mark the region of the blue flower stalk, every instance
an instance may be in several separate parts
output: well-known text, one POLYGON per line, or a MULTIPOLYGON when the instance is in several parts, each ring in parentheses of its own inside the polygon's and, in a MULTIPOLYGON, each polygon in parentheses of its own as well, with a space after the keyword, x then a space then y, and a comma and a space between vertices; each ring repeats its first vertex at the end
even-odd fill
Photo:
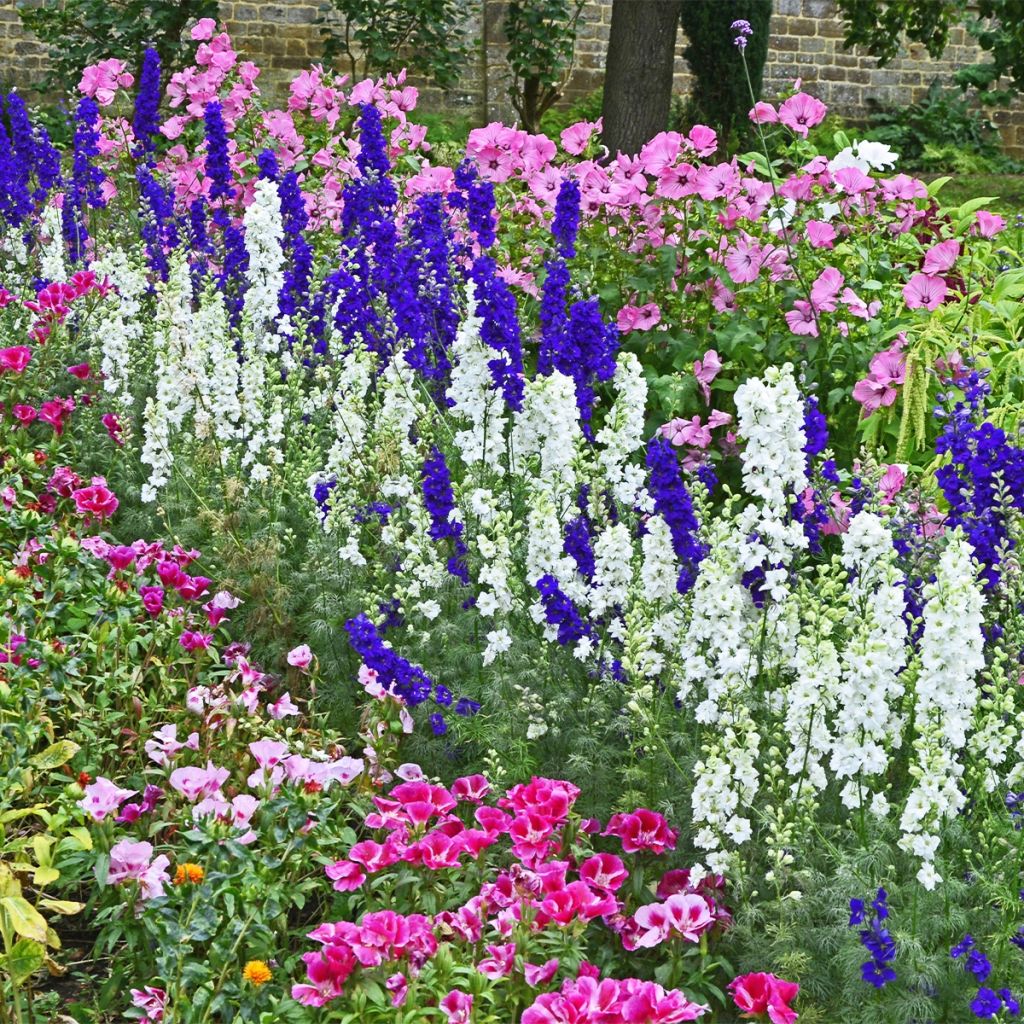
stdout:
POLYGON ((862 980, 878 989, 895 980, 897 975, 891 965, 896 955, 896 946, 891 934, 882 922, 888 918, 887 894, 884 888, 879 888, 875 898, 870 904, 875 913, 869 917, 863 901, 855 898, 849 900, 850 911, 849 926, 867 925, 859 931, 860 941, 871 957, 861 965, 862 980))
POLYGON ((137 159, 151 159, 155 149, 155 140, 159 127, 159 116, 161 73, 161 61, 158 52, 152 48, 147 48, 144 53, 135 102, 132 127, 137 146, 135 155, 137 159))
POLYGON ((705 546, 699 541, 699 524, 695 515, 691 496, 683 481, 678 459, 670 443, 663 438, 657 437, 648 442, 646 462, 650 474, 649 489, 655 503, 655 509, 665 520, 669 528, 674 552, 681 566, 677 584, 678 593, 685 594, 690 590, 696 580, 699 565, 707 553, 705 546))

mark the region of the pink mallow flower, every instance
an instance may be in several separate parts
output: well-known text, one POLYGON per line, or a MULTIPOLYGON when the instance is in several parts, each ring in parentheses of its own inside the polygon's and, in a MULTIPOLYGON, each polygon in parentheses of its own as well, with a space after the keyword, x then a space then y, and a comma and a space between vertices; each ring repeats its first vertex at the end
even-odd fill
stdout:
POLYGON ((862 417, 866 418, 882 407, 890 407, 895 401, 898 391, 905 381, 906 363, 906 356, 894 347, 874 355, 869 366, 869 375, 856 383, 853 390, 853 396, 863 407, 862 417))
POLYGON ((661 318, 660 309, 657 303, 651 302, 639 307, 631 305, 623 306, 617 314, 616 323, 621 333, 625 334, 634 331, 643 331, 650 330, 659 323, 661 318))
POLYGON ((940 277, 920 272, 914 274, 903 288, 903 295, 908 309, 924 308, 932 311, 942 304, 946 297, 947 289, 945 281, 940 277))
POLYGON ((824 103, 812 96, 802 93, 797 93, 783 102, 778 111, 778 121, 805 139, 808 135, 808 130, 817 125, 824 119, 828 109, 824 103))

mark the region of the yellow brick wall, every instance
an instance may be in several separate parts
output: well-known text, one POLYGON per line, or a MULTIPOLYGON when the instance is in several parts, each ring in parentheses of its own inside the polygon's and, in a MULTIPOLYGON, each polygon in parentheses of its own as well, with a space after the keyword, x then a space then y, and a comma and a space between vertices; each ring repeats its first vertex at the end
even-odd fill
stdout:
MULTIPOLYGON (((866 116, 870 99, 890 107, 918 100, 936 76, 948 84, 954 69, 979 57, 960 28, 955 29, 948 50, 940 61, 933 61, 921 46, 914 46, 885 68, 877 68, 875 60, 856 50, 847 53, 841 46, 841 27, 832 0, 775 0, 765 87, 768 98, 800 76, 806 87, 841 115, 857 120, 866 116)), ((283 101, 288 79, 298 70, 321 59, 320 33, 315 21, 326 5, 318 0, 225 0, 219 7, 238 49, 265 69, 259 85, 272 102, 283 101)), ((507 79, 500 28, 504 3, 499 0, 467 0, 467 27, 477 46, 460 83, 447 94, 420 83, 425 109, 457 111, 480 123, 495 119, 511 120, 514 116, 507 98, 507 79)), ((580 21, 574 74, 566 91, 565 103, 585 95, 600 85, 610 26, 611 3, 588 0, 580 21)), ((31 89, 45 67, 45 50, 22 32, 13 0, 0 0, 0 85, 31 89)), ((1008 151, 1024 157, 1024 102, 1017 100, 1012 108, 993 111, 1008 151)), ((687 67, 679 56, 674 88, 684 94, 688 86, 687 67)))

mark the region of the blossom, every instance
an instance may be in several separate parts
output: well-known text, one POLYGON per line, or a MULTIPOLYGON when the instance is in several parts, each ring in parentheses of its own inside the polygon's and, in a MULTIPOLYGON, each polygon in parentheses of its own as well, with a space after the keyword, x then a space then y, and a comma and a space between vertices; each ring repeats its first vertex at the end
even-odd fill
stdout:
POLYGON ((95 821, 102 821, 109 814, 117 810, 120 804, 130 796, 134 795, 138 791, 122 789, 105 777, 99 776, 95 782, 85 787, 85 796, 77 804, 95 821))
POLYGON ((94 515, 100 519, 110 518, 117 509, 119 504, 117 497, 106 486, 105 478, 99 477, 94 477, 90 486, 74 490, 71 495, 75 502, 77 512, 82 515, 94 515))
POLYGON ((245 965, 242 972, 242 976, 243 980, 258 988, 272 979, 272 973, 267 963, 261 960, 250 960, 245 965))
POLYGON ((140 897, 144 900, 158 898, 164 894, 163 884, 170 880, 166 870, 170 859, 164 855, 153 858, 153 846, 147 842, 133 842, 129 840, 122 840, 111 848, 107 880, 107 884, 122 884, 128 881, 138 881, 140 889, 140 897))
POLYGON ((947 287, 944 280, 940 277, 930 275, 926 273, 919 272, 914 274, 903 288, 903 295, 908 309, 924 308, 930 310, 936 309, 944 302, 947 292, 947 287))
POLYGON ((798 984, 786 981, 768 973, 751 973, 736 978, 727 986, 737 1007, 746 1014, 756 1015, 767 1014, 770 1024, 790 1024, 797 1020, 797 1015, 790 1005, 800 989, 798 984))
POLYGON ((808 130, 821 122, 827 113, 827 107, 820 101, 806 93, 796 93, 781 104, 778 111, 778 118, 781 123, 803 138, 808 137, 808 130))
POLYGON ((32 351, 28 346, 19 345, 0 349, 0 369, 19 374, 23 372, 31 359, 32 351))
POLYGON ((186 884, 198 884, 202 882, 205 876, 205 871, 201 865, 191 862, 184 862, 177 866, 173 881, 175 886, 180 886, 186 884))
POLYGON ((307 672, 314 659, 313 653, 308 645, 303 644, 291 649, 286 656, 287 663, 303 672, 307 672))

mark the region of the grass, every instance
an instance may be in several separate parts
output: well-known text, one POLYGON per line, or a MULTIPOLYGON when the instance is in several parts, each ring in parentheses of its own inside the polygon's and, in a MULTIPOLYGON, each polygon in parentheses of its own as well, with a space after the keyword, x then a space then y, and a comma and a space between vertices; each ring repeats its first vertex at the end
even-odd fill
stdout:
MULTIPOLYGON (((973 198, 983 196, 996 197, 989 207, 993 212, 1012 216, 1024 211, 1024 175, 1018 174, 955 174, 943 188, 940 194, 943 205, 959 205, 973 198)), ((929 181, 946 175, 931 174, 922 176, 924 180, 929 181)))

